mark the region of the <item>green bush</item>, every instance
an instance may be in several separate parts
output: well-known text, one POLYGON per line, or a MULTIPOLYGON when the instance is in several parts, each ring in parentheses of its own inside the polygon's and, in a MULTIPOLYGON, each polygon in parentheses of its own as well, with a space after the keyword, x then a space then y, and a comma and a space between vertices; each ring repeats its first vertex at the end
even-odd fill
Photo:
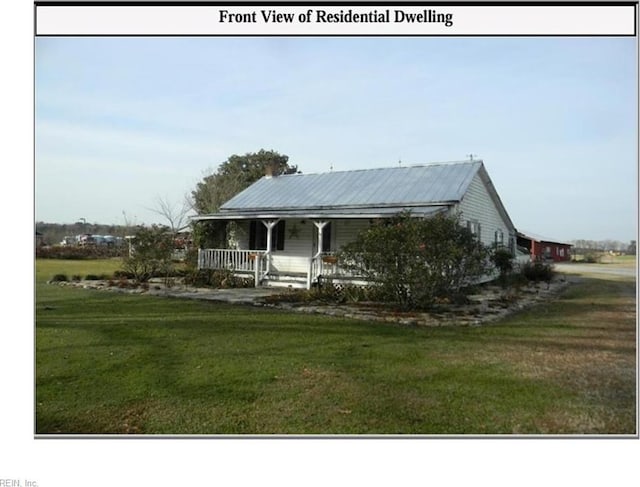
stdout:
POLYGON ((491 255, 491 259, 493 263, 500 273, 500 276, 505 276, 509 274, 513 269, 514 265, 514 258, 511 252, 507 249, 503 247, 499 247, 493 251, 491 255))
POLYGON ((214 271, 207 269, 196 269, 191 272, 184 277, 185 284, 197 287, 209 286, 211 281, 211 273, 214 271))
POLYGON ((147 282, 151 277, 171 275, 173 265, 171 256, 173 251, 173 237, 166 227, 154 225, 150 227, 139 227, 133 240, 132 251, 123 261, 123 271, 132 276, 138 283, 147 282))
POLYGON ((124 270, 118 269, 120 270, 116 270, 113 274, 113 278, 116 279, 132 279, 134 278, 134 274, 132 272, 128 272, 124 270))
POLYGON ((66 274, 58 273, 60 274, 56 274, 52 277, 51 282, 67 282, 68 280, 68 278, 66 274))
POLYGON ((524 286, 525 286, 529 283, 529 279, 524 275, 524 270, 521 272, 513 272, 508 275, 504 280, 503 285, 504 288, 511 288, 517 290, 524 286))
POLYGON ((429 218, 412 217, 408 211, 394 217, 374 224, 358 235, 355 241, 345 246, 337 256, 342 267, 374 284, 382 301, 398 303, 404 309, 431 306, 437 297, 464 293, 465 288, 489 271, 488 249, 465 227, 461 225, 458 217, 439 214, 429 218))
POLYGON ((197 287, 209 287, 218 289, 233 288, 250 288, 255 286, 255 279, 252 277, 243 277, 235 275, 230 270, 208 269, 198 269, 187 274, 184 278, 185 284, 197 287))
POLYGON ((541 282, 539 281, 549 282, 552 280, 555 274, 555 271, 552 265, 542 262, 529 262, 524 265, 522 269, 522 273, 527 280, 535 282, 541 282))

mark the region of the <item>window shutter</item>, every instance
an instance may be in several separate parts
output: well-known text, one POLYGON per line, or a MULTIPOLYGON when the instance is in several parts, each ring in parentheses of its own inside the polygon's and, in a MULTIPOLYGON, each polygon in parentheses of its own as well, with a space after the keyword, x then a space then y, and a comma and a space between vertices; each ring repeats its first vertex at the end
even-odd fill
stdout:
POLYGON ((285 230, 285 221, 281 220, 276 226, 276 227, 272 233, 272 248, 280 251, 284 250, 285 230))
POLYGON ((331 229, 332 225, 333 224, 329 223, 324 227, 323 231, 322 246, 322 252, 330 252, 331 250, 331 239, 332 235, 331 234, 331 229))
POLYGON ((250 221, 249 230, 249 249, 253 250, 257 250, 256 241, 256 226, 257 222, 255 220, 251 220, 253 221, 250 221))

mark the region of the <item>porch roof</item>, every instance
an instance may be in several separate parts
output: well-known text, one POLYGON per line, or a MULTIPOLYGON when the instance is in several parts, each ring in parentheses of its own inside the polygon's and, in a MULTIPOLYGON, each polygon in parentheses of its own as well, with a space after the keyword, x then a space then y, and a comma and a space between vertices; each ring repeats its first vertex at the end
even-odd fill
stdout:
POLYGON ((394 206, 373 208, 369 207, 363 208, 330 208, 306 210, 296 209, 288 209, 261 211, 257 210, 251 211, 225 211, 218 213, 191 217, 194 221, 211 220, 237 220, 260 219, 289 219, 293 218, 316 219, 351 219, 374 218, 383 218, 392 216, 406 210, 416 217, 424 217, 434 215, 440 212, 446 211, 449 207, 448 205, 433 205, 429 206, 410 206, 400 207, 394 206))
POLYGON ((556 244, 568 246, 574 246, 568 242, 564 242, 558 239, 551 238, 543 236, 530 232, 523 230, 518 230, 516 234, 519 237, 537 242, 553 243, 556 244))

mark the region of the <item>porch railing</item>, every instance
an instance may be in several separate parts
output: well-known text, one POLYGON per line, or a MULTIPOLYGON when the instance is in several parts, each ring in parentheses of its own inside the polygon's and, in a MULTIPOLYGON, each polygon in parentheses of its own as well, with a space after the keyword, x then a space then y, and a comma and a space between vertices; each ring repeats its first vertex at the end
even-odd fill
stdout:
POLYGON ((198 269, 205 269, 228 270, 234 272, 251 274, 255 276, 256 286, 259 285, 266 272, 265 251, 222 249, 199 249, 198 254, 198 269))
MULTIPOLYGON (((199 249, 198 254, 198 269, 213 269, 226 270, 239 273, 255 275, 255 285, 259 286, 267 276, 268 262, 269 257, 265 251, 222 249, 199 249)), ((309 266, 307 274, 307 289, 318 281, 319 276, 329 279, 350 278, 357 277, 340 267, 334 254, 330 253, 323 253, 309 259, 309 266)))
POLYGON ((317 282, 319 276, 329 279, 354 279, 359 277, 339 265, 336 255, 333 253, 325 252, 310 259, 310 263, 307 281, 307 285, 308 287, 317 282))

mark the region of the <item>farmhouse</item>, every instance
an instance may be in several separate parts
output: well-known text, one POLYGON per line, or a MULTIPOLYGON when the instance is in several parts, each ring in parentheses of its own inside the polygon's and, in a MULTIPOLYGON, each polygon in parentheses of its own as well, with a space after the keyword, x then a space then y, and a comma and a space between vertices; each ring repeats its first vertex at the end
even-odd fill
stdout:
POLYGON ((506 246, 515 253, 516 231, 481 160, 452 163, 440 163, 414 166, 321 173, 274 176, 267 175, 225 203, 218 213, 194 217, 195 221, 204 223, 214 220, 231 222, 228 249, 199 249, 199 268, 226 269, 254 276, 256 285, 284 285, 310 288, 321 276, 337 279, 353 277, 342 271, 334 256, 336 251, 377 220, 405 211, 416 217, 430 217, 439 212, 459 213, 462 221, 486 245, 506 246))
POLYGON ((550 261, 559 262, 571 260, 571 244, 562 242, 557 240, 533 234, 529 232, 520 231, 516 233, 517 239, 517 245, 522 248, 527 250, 531 257, 531 261, 550 261))

